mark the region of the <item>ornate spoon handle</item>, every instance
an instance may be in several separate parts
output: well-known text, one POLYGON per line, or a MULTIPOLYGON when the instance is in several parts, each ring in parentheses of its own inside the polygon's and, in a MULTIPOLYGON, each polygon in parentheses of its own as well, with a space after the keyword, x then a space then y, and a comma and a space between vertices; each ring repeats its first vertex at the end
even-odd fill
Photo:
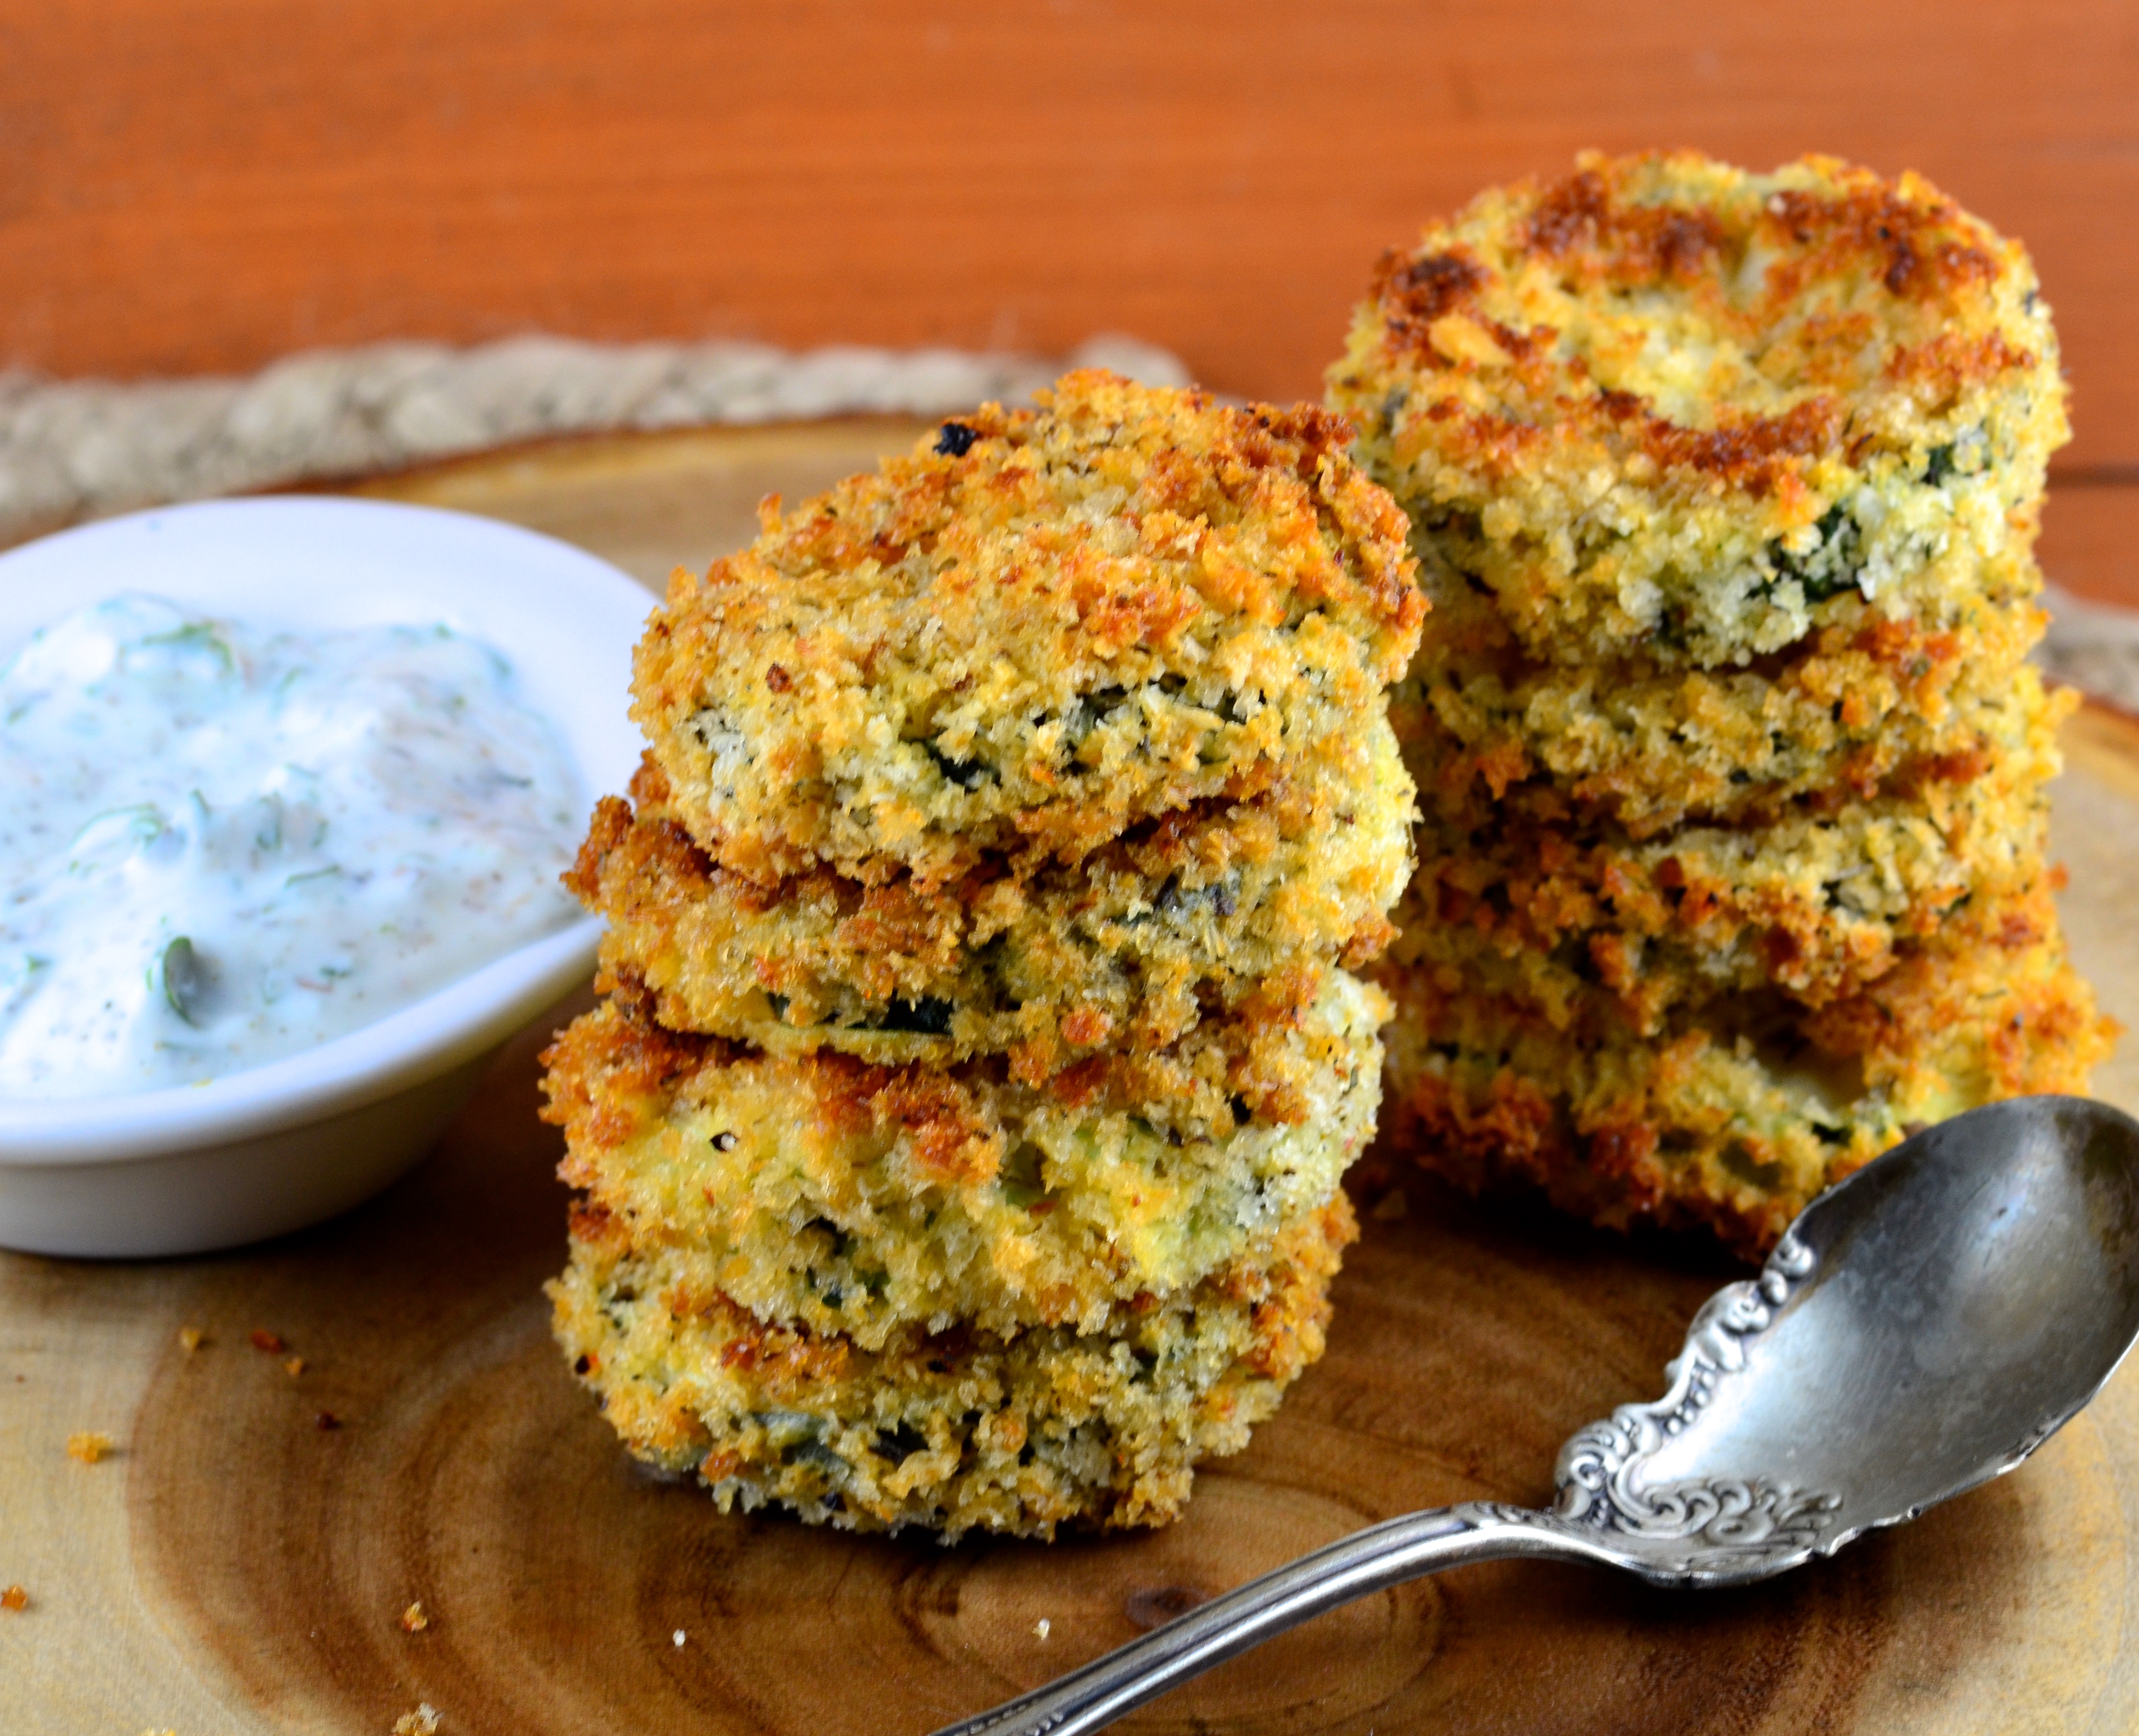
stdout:
POLYGON ((1334 1607, 1442 1568, 1515 1556, 1589 1562, 1609 1558, 1544 1513, 1494 1504, 1469 1503, 1402 1516, 1351 1534, 1205 1604, 1039 1690, 937 1733, 935 1736, 1077 1736, 1101 1729, 1138 1705, 1287 1629, 1334 1607))

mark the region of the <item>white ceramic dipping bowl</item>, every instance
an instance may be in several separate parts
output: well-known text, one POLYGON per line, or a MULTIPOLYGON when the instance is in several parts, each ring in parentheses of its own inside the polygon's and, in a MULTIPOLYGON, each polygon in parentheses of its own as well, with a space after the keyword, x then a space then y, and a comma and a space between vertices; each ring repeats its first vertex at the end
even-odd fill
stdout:
MULTIPOLYGON (((0 1101, 0 1247, 71 1256, 135 1257, 202 1252, 257 1240, 320 1220, 368 1198, 414 1164, 463 1103, 488 1059, 507 1040, 587 978, 600 927, 590 917, 515 950, 408 1008, 301 1054, 200 1084, 76 1101, 0 1101)), ((653 599, 608 564, 554 540, 468 515, 379 503, 296 497, 213 502, 149 511, 68 531, 0 555, 0 662, 42 625, 123 591, 143 592, 260 627, 306 631, 438 621, 501 650, 514 667, 517 697, 551 721, 577 772, 580 807, 626 782, 641 745, 626 712, 630 653, 653 599)))

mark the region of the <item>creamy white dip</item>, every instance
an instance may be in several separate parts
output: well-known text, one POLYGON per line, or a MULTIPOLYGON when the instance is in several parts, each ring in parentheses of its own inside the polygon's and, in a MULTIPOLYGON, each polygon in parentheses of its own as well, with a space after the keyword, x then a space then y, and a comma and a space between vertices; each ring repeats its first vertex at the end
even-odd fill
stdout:
POLYGON ((570 859, 583 819, 576 775, 547 723, 514 700, 510 666, 492 648, 441 627, 392 627, 296 636, 203 619, 154 598, 126 595, 73 614, 40 631, 0 673, 0 1098, 76 1098, 200 1082, 283 1057, 373 1022, 579 915, 556 878, 570 859))

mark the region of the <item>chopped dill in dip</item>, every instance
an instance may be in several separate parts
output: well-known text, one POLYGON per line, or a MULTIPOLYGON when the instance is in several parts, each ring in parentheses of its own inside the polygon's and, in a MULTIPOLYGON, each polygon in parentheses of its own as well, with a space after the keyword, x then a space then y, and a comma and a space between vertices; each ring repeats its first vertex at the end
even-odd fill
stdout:
POLYGON ((580 914, 557 882, 578 839, 582 799, 575 774, 548 725, 512 698, 511 668, 493 649, 438 625, 283 635, 203 618, 151 597, 125 595, 74 614, 35 634, 0 673, 0 1098, 79 1098, 200 1082, 284 1057, 372 1023, 580 914))

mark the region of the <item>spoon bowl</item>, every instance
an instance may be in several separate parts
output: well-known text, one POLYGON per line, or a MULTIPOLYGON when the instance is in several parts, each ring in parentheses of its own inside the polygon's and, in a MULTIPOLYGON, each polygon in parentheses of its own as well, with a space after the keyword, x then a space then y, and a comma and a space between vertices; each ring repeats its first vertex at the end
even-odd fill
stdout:
POLYGON ((1658 1401, 1629 1405, 1577 1431, 1561 1450, 1549 1512, 1481 1501, 1407 1515, 1363 1530, 1223 1596, 1045 1687, 937 1736, 1078 1736, 1313 1615, 1440 1568, 1515 1556, 1614 1566, 1661 1586, 1715 1587, 1760 1580, 1836 1551, 1867 1529, 1900 1523, 2017 1466, 2095 1396, 2139 1336, 2139 1122, 2108 1105, 2044 1096, 1990 1105, 1921 1132, 1815 1200, 1779 1241, 1759 1278, 1725 1286, 1699 1310, 1658 1401))
POLYGON ((1728 1286, 1701 1310, 1658 1404, 1627 1407, 1574 1435, 1560 1455, 1559 1516, 1603 1522, 1625 1537, 1632 1566, 1655 1578, 1718 1584, 1765 1577, 1877 1527, 1901 1522, 2016 1466, 2095 1395, 2139 1333, 2139 1123, 2108 1106, 2076 1098, 2033 1098, 1992 1105, 1926 1131, 1822 1196, 1799 1217, 1755 1281, 1728 1286), (1673 1538, 1682 1504, 1689 1528, 1673 1538))

